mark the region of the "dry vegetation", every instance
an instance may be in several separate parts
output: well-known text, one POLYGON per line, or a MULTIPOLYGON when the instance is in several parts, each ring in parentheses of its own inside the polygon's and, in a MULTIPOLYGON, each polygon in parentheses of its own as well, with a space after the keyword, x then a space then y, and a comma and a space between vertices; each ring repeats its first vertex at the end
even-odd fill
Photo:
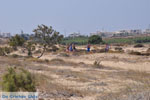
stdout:
MULTIPOLYGON (((40 92, 40 99, 48 98, 51 100, 150 100, 150 67, 149 69, 150 62, 150 55, 142 55, 145 53, 149 53, 149 45, 144 45, 146 46, 140 48, 136 48, 132 45, 126 46, 111 46, 111 50, 107 53, 104 52, 104 46, 98 46, 92 48, 92 52, 88 53, 84 50, 86 46, 80 46, 76 48, 79 50, 73 53, 68 53, 64 52, 64 48, 62 45, 61 49, 57 50, 54 52, 47 51, 44 56, 39 59, 35 58, 31 57, 27 57, 22 52, 21 54, 21 49, 17 49, 19 50, 11 53, 6 56, 0 56, 0 80, 2 80, 2 74, 6 73, 6 69, 11 66, 12 67, 23 68, 29 71, 35 76, 36 84, 37 91, 40 92), (138 51, 140 53, 134 53, 138 51)), ((35 57, 39 55, 39 51, 34 54, 35 57)))

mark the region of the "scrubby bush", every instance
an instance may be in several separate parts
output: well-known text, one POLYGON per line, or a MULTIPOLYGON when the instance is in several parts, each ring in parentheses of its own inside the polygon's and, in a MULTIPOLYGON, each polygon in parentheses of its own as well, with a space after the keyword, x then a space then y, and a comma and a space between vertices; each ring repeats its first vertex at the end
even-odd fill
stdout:
POLYGON ((96 35, 92 35, 91 37, 90 35, 88 42, 91 44, 98 44, 102 43, 102 38, 100 36, 96 35))
POLYGON ((150 48, 149 49, 148 47, 147 52, 150 52, 150 48))
POLYGON ((46 51, 51 52, 55 52, 60 49, 56 46, 52 46, 51 48, 47 48, 46 51))
POLYGON ((0 47, 0 56, 5 56, 7 54, 11 53, 13 50, 11 48, 7 47, 0 47))
POLYGON ((137 44, 133 47, 137 48, 144 47, 144 45, 142 44, 137 44))
POLYGON ((8 92, 15 92, 22 91, 35 92, 36 90, 35 85, 35 81, 34 83, 33 78, 31 74, 26 70, 22 69, 18 70, 14 68, 8 68, 8 72, 3 76, 2 85, 2 90, 8 92))
POLYGON ((5 52, 4 52, 3 48, 0 47, 0 56, 5 56, 5 52))
POLYGON ((64 57, 68 57, 70 56, 66 53, 60 53, 59 56, 64 57))
POLYGON ((3 49, 6 54, 8 54, 12 52, 13 51, 12 48, 8 47, 4 47, 3 49))
POLYGON ((12 54, 11 57, 16 58, 20 56, 16 54, 12 54))
POLYGON ((94 67, 99 68, 103 68, 103 67, 100 63, 100 61, 95 61, 93 64, 94 67))
POLYGON ((101 53, 105 53, 106 52, 105 48, 101 49, 97 52, 101 53))
POLYGON ((55 52, 60 49, 56 46, 52 46, 52 51, 55 52))
POLYGON ((141 53, 137 51, 132 51, 128 54, 137 55, 141 55, 141 53))
POLYGON ((124 50, 120 47, 115 47, 115 50, 120 51, 124 50))
POLYGON ((55 59, 52 59, 51 62, 64 62, 64 60, 62 59, 57 59, 59 58, 55 59))
POLYGON ((45 59, 45 62, 48 63, 50 61, 47 59, 45 59))

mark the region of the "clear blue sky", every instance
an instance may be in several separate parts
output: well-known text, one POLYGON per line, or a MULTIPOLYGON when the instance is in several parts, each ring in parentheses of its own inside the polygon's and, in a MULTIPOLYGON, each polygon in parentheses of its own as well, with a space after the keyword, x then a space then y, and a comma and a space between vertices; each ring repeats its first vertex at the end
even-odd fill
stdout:
POLYGON ((65 29, 67 33, 80 31, 83 34, 89 34, 90 32, 94 32, 98 30, 114 31, 124 29, 136 29, 140 28, 143 29, 147 28, 150 23, 150 0, 0 0, 0 30, 3 32, 20 33, 21 29, 25 32, 28 33, 32 33, 32 30, 38 26, 36 25, 44 24, 49 26, 51 25, 55 29, 63 34, 65 29))

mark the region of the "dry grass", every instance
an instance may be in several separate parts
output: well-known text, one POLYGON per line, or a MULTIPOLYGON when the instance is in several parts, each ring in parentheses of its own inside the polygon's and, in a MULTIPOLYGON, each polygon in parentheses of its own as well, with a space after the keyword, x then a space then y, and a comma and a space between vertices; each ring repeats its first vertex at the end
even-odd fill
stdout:
MULTIPOLYGON (((41 98, 60 99, 69 100, 73 98, 73 99, 82 100, 91 100, 91 98, 94 100, 123 100, 122 98, 126 98, 125 100, 136 100, 141 97, 143 100, 143 95, 147 95, 149 94, 150 86, 150 74, 146 72, 130 70, 123 70, 125 69, 118 68, 108 67, 101 64, 104 64, 98 61, 115 61, 115 63, 121 62, 128 63, 134 63, 140 61, 145 57, 141 58, 143 56, 133 56, 137 59, 133 59, 131 54, 128 58, 124 57, 122 52, 115 50, 111 51, 110 49, 109 53, 100 53, 104 51, 100 49, 97 50, 92 52, 96 52, 95 56, 93 53, 88 53, 84 50, 82 51, 78 51, 74 53, 62 53, 56 52, 56 54, 52 54, 53 58, 44 57, 43 59, 31 58, 23 57, 17 56, 19 57, 0 57, 0 72, 3 73, 5 72, 5 66, 10 66, 23 67, 27 69, 32 72, 36 76, 37 88, 40 93, 41 98), (93 63, 88 63, 88 61, 90 61, 93 63), (119 54, 113 54, 115 53, 121 53, 119 54), (96 61, 95 63, 93 62, 96 61)), ((0 76, 1 78, 1 73, 0 76)))
POLYGON ((121 80, 130 80, 131 82, 125 85, 123 89, 122 87, 118 92, 114 92, 112 91, 108 93, 105 93, 104 95, 97 97, 97 100, 150 100, 147 98, 150 98, 150 74, 145 72, 141 71, 127 70, 129 71, 120 71, 116 73, 115 74, 119 76, 121 78, 123 79, 121 80))

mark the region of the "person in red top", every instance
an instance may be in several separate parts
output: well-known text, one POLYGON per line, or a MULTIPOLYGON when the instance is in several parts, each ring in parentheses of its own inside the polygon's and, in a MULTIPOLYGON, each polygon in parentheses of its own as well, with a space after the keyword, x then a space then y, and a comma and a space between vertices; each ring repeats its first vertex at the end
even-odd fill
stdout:
POLYGON ((87 52, 90 52, 90 49, 91 45, 89 43, 87 46, 87 52))

